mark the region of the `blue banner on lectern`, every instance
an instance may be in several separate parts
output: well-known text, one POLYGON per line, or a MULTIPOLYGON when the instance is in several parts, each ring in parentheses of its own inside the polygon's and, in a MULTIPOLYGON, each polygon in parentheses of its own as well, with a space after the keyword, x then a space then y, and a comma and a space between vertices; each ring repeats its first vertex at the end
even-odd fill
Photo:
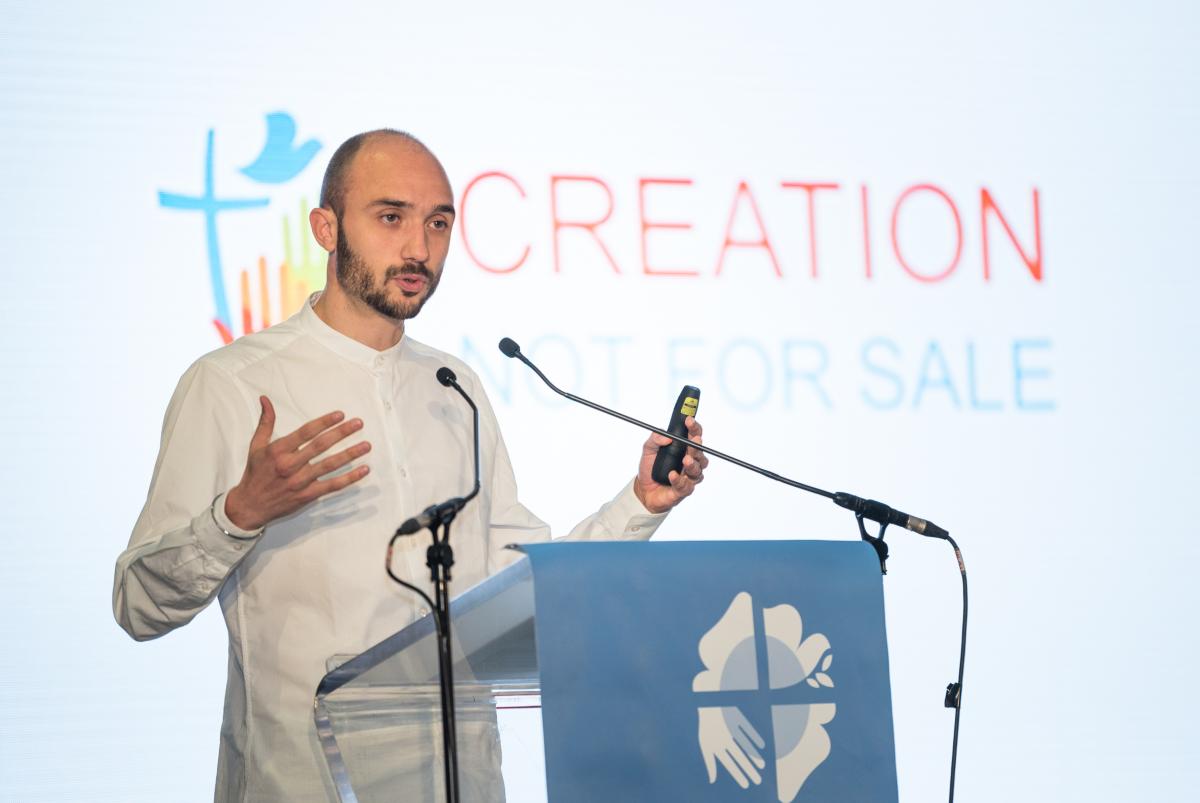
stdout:
POLYGON ((821 801, 885 803, 898 800, 881 577, 875 552, 863 542, 788 542, 561 543, 527 546, 534 574, 537 651, 541 679, 548 796, 551 803, 708 803, 821 801))

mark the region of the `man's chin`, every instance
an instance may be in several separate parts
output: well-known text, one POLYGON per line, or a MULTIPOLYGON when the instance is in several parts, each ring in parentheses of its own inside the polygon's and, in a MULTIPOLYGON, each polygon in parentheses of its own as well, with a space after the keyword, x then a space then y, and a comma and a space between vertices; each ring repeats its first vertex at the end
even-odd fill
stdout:
POLYGON ((375 307, 376 311, 398 322, 415 318, 422 309, 428 297, 423 295, 397 303, 392 301, 375 307))

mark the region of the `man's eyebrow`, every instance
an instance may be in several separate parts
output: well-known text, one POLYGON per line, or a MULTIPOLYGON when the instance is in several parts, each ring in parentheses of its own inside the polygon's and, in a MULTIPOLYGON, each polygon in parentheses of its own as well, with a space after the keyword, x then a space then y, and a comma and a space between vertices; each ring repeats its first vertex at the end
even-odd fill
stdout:
POLYGON ((381 206, 386 207, 411 208, 412 206, 411 202, 396 199, 384 198, 372 200, 368 206, 377 207, 381 206))
MULTIPOLYGON (((384 198, 372 200, 368 205, 370 207, 391 207, 405 209, 412 209, 414 205, 410 202, 398 199, 384 198)), ((456 212, 452 204, 439 204, 433 208, 434 213, 441 213, 455 216, 456 212)))

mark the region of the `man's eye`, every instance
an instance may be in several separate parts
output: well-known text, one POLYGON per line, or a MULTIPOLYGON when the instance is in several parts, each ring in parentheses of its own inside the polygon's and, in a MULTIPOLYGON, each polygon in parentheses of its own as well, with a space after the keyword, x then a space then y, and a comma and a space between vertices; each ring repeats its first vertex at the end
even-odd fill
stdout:
POLYGON ((439 219, 434 219, 436 220, 430 221, 430 225, 436 230, 446 230, 449 228, 448 224, 445 220, 439 219))
POLYGON ((386 213, 381 216, 381 220, 386 223, 393 223, 398 222, 400 218, 398 214, 392 213, 386 213))

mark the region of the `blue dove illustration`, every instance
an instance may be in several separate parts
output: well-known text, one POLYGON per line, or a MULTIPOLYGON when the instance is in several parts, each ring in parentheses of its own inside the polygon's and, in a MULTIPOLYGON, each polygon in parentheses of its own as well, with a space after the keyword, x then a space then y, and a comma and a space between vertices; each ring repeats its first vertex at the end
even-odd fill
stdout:
POLYGON ((257 182, 272 184, 284 183, 299 174, 309 163, 321 147, 321 143, 312 138, 295 147, 296 124, 291 116, 283 111, 266 114, 267 128, 267 138, 262 150, 254 162, 242 168, 240 172, 257 182))

